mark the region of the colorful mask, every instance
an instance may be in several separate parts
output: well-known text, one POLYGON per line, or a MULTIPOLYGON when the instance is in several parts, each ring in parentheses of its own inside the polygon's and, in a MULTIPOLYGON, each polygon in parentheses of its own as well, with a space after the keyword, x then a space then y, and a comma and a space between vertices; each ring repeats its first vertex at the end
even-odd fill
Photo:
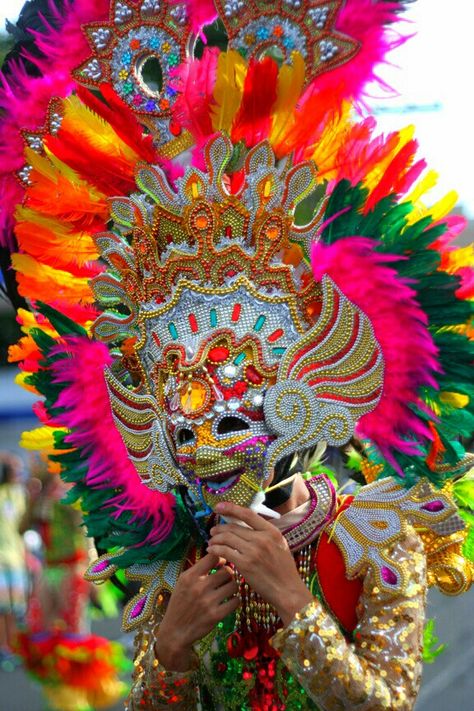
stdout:
POLYGON ((116 397, 118 382, 110 389, 117 424, 140 473, 150 485, 165 491, 174 478, 154 475, 156 452, 150 433, 160 430, 160 459, 165 451, 171 469, 175 462, 195 495, 212 507, 223 494, 246 506, 272 473, 277 462, 284 456, 324 441, 336 446, 344 444, 352 436, 356 420, 376 406, 382 392, 383 360, 368 318, 344 296, 328 277, 316 284, 304 259, 305 245, 317 234, 318 218, 302 229, 293 223, 295 206, 314 189, 314 168, 309 162, 290 168, 286 162, 278 166, 268 144, 262 143, 248 153, 242 186, 238 194, 228 194, 223 176, 234 151, 228 138, 220 134, 206 148, 206 171, 188 169, 175 194, 158 168, 142 168, 137 179, 143 193, 113 203, 112 214, 122 234, 108 233, 97 236, 97 244, 114 272, 98 276, 94 285, 98 299, 127 305, 130 314, 126 319, 106 311, 95 323, 95 333, 102 339, 128 339, 130 354, 126 360, 138 386, 133 401, 123 393, 116 397), (157 414, 150 421, 149 407, 157 414))

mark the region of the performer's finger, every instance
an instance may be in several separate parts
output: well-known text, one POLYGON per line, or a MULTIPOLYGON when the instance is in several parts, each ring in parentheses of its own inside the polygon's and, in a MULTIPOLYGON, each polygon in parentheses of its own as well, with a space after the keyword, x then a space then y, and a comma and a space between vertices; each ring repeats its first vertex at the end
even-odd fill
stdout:
POLYGON ((224 516, 228 516, 246 523, 249 527, 255 530, 263 530, 274 529, 273 525, 267 521, 261 516, 250 509, 239 506, 229 502, 219 502, 216 507, 216 512, 224 516))
POLYGON ((244 556, 238 550, 226 545, 214 544, 210 543, 207 549, 219 556, 225 558, 227 562, 232 563, 238 567, 240 562, 244 561, 244 556))
POLYGON ((236 535, 246 541, 250 542, 254 540, 255 536, 254 531, 246 526, 242 526, 238 524, 232 523, 228 523, 224 524, 219 524, 214 526, 210 529, 210 533, 213 538, 215 535, 228 532, 236 535))
MULTIPOLYGON (((209 541, 209 545, 213 546, 216 545, 224 545, 243 553, 248 549, 249 542, 239 535, 229 530, 223 530, 223 531, 212 536, 209 541)), ((227 529, 225 525, 224 529, 227 529)))

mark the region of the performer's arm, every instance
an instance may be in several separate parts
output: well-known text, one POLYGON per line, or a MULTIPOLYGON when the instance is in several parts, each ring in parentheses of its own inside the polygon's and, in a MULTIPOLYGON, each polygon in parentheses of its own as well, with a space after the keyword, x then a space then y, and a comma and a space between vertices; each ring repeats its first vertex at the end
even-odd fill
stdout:
POLYGON ((407 537, 393 546, 389 556, 400 564, 407 573, 407 586, 404 596, 392 597, 381 594, 370 572, 366 575, 360 609, 360 616, 353 643, 348 643, 331 616, 318 601, 313 601, 301 610, 289 625, 275 635, 272 642, 290 671, 322 711, 357 709, 359 711, 408 711, 413 708, 419 688, 422 668, 421 660, 425 601, 425 558, 420 540, 412 529, 407 537))
POLYGON ((125 706, 126 711, 161 711, 170 707, 178 711, 191 711, 197 708, 197 688, 195 678, 195 670, 191 668, 183 672, 169 671, 158 660, 155 649, 156 632, 164 613, 166 602, 164 601, 157 609, 154 616, 140 630, 135 639, 135 651, 133 681, 130 693, 125 706))
POLYGON ((216 554, 209 553, 181 574, 169 600, 165 596, 155 611, 154 619, 138 634, 134 681, 127 711, 158 711, 170 707, 180 711, 192 711, 197 708, 197 689, 195 674, 198 664, 192 645, 207 635, 217 623, 237 608, 239 600, 235 595, 237 587, 232 570, 222 562, 216 554))

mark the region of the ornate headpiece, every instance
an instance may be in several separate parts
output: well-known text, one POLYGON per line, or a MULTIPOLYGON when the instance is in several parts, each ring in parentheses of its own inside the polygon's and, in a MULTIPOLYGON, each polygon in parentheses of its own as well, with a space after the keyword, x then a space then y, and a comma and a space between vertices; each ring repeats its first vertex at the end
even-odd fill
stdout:
MULTIPOLYGON (((386 33, 403 2, 295 0, 236 2, 80 0, 35 38, 36 63, 45 76, 26 78, 20 72, 0 98, 7 111, 0 129, 8 158, 2 170, 5 241, 17 240, 20 249, 12 257, 20 292, 31 308, 18 314, 26 334, 10 355, 23 363, 22 383, 47 397, 36 409, 44 427, 23 438, 27 445, 45 447, 82 502, 89 531, 109 553, 93 567, 91 577, 103 578, 123 566, 135 577, 149 575, 151 589, 173 581, 191 534, 184 485, 201 515, 239 483, 239 502, 248 504, 284 458, 322 442, 340 447, 355 433, 364 450, 358 466, 370 481, 392 475, 399 489, 427 479, 439 487, 466 472, 466 458, 455 437, 470 431, 473 398, 469 350, 470 284, 465 255, 448 244, 460 226, 447 215, 449 199, 427 209, 419 200, 430 184, 409 130, 375 138, 373 119, 354 118, 351 109, 388 49, 401 40, 386 33)), ((472 506, 472 497, 454 483, 451 494, 459 505, 472 506)), ((342 540, 353 527, 349 514, 340 521, 334 540, 342 540)), ((417 499, 424 520, 432 514, 424 489, 417 499)), ((131 619, 142 620, 145 602, 129 608, 131 619)), ((389 491, 409 511, 415 499, 389 491)))

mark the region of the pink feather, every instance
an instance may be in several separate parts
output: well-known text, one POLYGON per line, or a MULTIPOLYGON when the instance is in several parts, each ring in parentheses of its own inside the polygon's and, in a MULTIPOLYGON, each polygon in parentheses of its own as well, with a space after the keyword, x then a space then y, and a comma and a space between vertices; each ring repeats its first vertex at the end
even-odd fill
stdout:
POLYGON ((30 77, 21 62, 13 62, 9 64, 10 74, 8 79, 0 72, 0 108, 4 114, 0 123, 0 203, 2 207, 0 214, 0 244, 13 249, 12 223, 15 206, 21 201, 23 191, 17 181, 15 173, 24 165, 23 151, 24 145, 20 130, 36 130, 44 125, 48 103, 52 97, 63 97, 70 94, 75 85, 70 76, 70 71, 89 56, 90 49, 81 26, 88 22, 108 19, 109 0, 81 0, 77 2, 67 0, 62 10, 62 18, 57 28, 48 28, 42 33, 33 33, 36 44, 44 56, 40 58, 27 57, 38 66, 44 76, 30 77))
POLYGON ((398 11, 403 10, 403 2, 395 1, 374 2, 374 0, 347 0, 339 13, 336 23, 336 29, 361 43, 360 50, 353 59, 340 67, 317 78, 315 83, 318 89, 333 88, 336 93, 335 101, 345 99, 361 100, 365 85, 372 81, 376 81, 382 86, 388 89, 385 84, 376 74, 375 67, 386 61, 386 57, 389 52, 404 43, 410 36, 400 34, 399 28, 389 30, 386 26, 399 21, 398 11))
POLYGON ((419 396, 419 389, 424 386, 438 387, 433 374, 441 370, 437 358, 437 351, 427 327, 427 316, 417 303, 415 291, 397 273, 389 264, 400 259, 398 255, 383 255, 375 252, 373 240, 361 237, 346 237, 329 246, 319 242, 312 247, 311 260, 314 276, 319 281, 324 274, 328 274, 345 295, 369 317, 382 350, 385 364, 384 385, 381 399, 375 410, 361 418, 357 426, 357 435, 372 440, 387 460, 396 466, 392 453, 395 449, 408 454, 419 453, 418 442, 432 438, 429 428, 410 410, 410 405, 424 407, 419 396))
POLYGON ((55 407, 66 409, 64 413, 56 417, 57 422, 71 430, 66 440, 73 446, 82 448, 88 459, 88 468, 84 483, 97 490, 113 486, 120 489, 120 493, 109 501, 109 506, 115 508, 116 517, 121 511, 128 511, 134 519, 152 520, 152 531, 144 542, 157 543, 168 536, 174 521, 174 496, 149 489, 142 483, 134 466, 128 456, 126 448, 114 424, 103 369, 112 363, 112 359, 106 346, 102 343, 79 337, 71 337, 55 348, 53 353, 68 356, 55 362, 52 368, 54 381, 64 385, 55 407))

